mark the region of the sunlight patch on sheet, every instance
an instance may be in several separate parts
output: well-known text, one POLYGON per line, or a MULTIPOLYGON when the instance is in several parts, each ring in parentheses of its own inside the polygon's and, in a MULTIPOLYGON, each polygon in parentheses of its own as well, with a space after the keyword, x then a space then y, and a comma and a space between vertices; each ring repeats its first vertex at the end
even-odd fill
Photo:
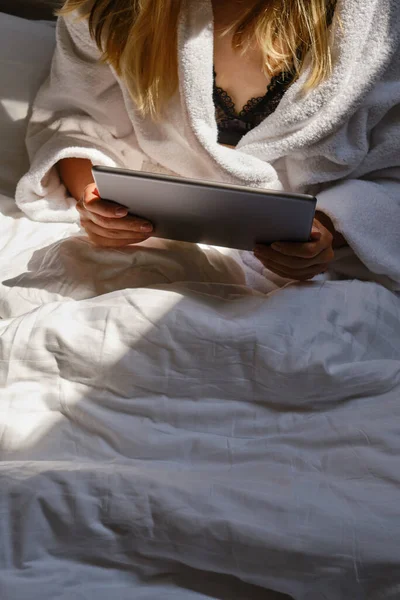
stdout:
POLYGON ((19 411, 10 410, 7 416, 4 415, 0 417, 0 430, 4 428, 2 438, 2 459, 7 460, 7 453, 15 455, 30 448, 38 449, 42 445, 49 444, 52 433, 58 430, 62 422, 65 418, 61 413, 48 411, 32 412, 28 411, 23 413, 19 411))
POLYGON ((7 114, 13 121, 26 118, 28 110, 28 103, 25 101, 6 99, 2 98, 0 101, 1 106, 7 114))

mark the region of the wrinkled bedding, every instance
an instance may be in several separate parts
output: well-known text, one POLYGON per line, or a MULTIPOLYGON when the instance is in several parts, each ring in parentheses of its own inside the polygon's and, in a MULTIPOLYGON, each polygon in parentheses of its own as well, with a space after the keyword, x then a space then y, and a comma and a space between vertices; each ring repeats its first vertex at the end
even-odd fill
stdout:
POLYGON ((73 225, 32 223, 16 211, 12 201, 3 198, 1 219, 0 356, 0 525, 1 553, 0 598, 14 599, 159 598, 275 598, 266 594, 266 588, 288 594, 299 600, 400 598, 400 303, 395 294, 376 284, 356 281, 325 281, 271 288, 266 294, 249 288, 238 258, 221 254, 218 250, 174 245, 111 253, 91 247, 73 225))

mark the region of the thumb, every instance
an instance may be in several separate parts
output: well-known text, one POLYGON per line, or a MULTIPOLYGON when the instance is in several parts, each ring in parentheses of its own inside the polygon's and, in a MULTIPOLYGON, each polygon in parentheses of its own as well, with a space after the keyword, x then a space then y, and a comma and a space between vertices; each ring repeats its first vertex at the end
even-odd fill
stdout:
POLYGON ((85 186, 82 195, 82 200, 84 205, 89 204, 94 200, 98 199, 99 197, 96 187, 96 184, 93 182, 85 186))
POLYGON ((319 241, 321 238, 322 234, 318 227, 317 227, 315 223, 314 223, 312 227, 311 233, 310 236, 310 241, 319 241))

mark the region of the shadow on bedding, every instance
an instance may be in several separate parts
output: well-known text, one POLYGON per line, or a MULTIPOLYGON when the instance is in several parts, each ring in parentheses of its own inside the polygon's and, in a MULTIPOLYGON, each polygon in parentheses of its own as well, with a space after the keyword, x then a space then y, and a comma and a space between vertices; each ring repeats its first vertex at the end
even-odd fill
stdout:
MULTIPOLYGON (((186 553, 186 558, 175 560, 162 556, 168 553, 168 546, 180 545, 173 537, 166 542, 153 535, 153 542, 135 535, 136 525, 132 516, 133 528, 126 521, 124 511, 111 517, 108 507, 112 506, 123 490, 107 488, 107 482, 111 483, 109 466, 105 467, 102 475, 97 468, 82 466, 73 474, 61 463, 54 469, 43 468, 36 476, 24 477, 22 469, 10 479, 0 471, 2 515, 7 518, 8 536, 3 522, 0 526, 4 533, 2 537, 3 558, 9 552, 9 560, 2 559, 2 567, 7 566, 0 580, 1 598, 38 598, 52 600, 62 591, 65 597, 89 600, 151 599, 204 600, 293 600, 288 596, 246 583, 231 575, 190 567, 190 548, 186 553), (29 564, 29 578, 25 579, 23 573, 29 564)), ((127 501, 136 502, 130 495, 137 488, 136 496, 140 493, 138 483, 133 478, 124 494, 127 501)), ((143 521, 148 516, 143 509, 143 521)))
MULTIPOLYGON (((4 522, 2 538, 18 551, 16 566, 40 569, 41 552, 72 564, 76 580, 85 581, 85 568, 113 584, 110 572, 129 586, 171 585, 189 595, 220 600, 269 600, 266 588, 279 579, 276 588, 293 594, 294 581, 309 582, 310 599, 315 585, 343 591, 342 598, 374 598, 377 580, 380 588, 400 579, 395 527, 400 501, 399 435, 400 331, 400 308, 395 296, 377 285, 354 281, 296 285, 267 296, 246 294, 242 286, 213 286, 213 295, 205 282, 123 290, 89 301, 50 304, 9 323, 2 339, 2 358, 10 368, 1 372, 6 409, 1 458, 7 465, 0 488, 4 522), (243 583, 244 579, 253 583, 268 582, 263 588, 243 583)), ((52 261, 57 254, 45 249, 38 262, 52 261)), ((75 259, 76 239, 67 242, 75 259)), ((79 242, 80 251, 93 252, 93 248, 79 242)), ((157 252, 152 253, 153 264, 159 265, 157 252)), ((109 269, 115 269, 115 252, 109 269)), ((126 272, 126 256, 120 262, 126 272)))
POLYGON ((43 248, 34 251, 28 263, 28 270, 2 282, 3 286, 12 290, 4 297, 2 314, 4 318, 20 315, 36 306, 44 305, 50 302, 70 300, 83 300, 122 290, 172 284, 178 282, 196 282, 235 285, 245 285, 245 277, 242 268, 237 261, 213 248, 209 248, 206 252, 194 245, 153 238, 144 244, 124 248, 120 250, 99 248, 90 243, 85 235, 75 235, 59 240, 43 248))

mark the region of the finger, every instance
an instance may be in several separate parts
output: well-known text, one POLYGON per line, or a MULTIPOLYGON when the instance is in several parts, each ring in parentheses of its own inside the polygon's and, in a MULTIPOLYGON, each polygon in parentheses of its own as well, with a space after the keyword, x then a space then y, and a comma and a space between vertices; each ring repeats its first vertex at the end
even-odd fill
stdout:
POLYGON ((281 272, 281 271, 273 269, 269 269, 273 272, 281 277, 289 280, 298 281, 308 281, 313 279, 317 274, 313 273, 306 274, 292 273, 281 272))
POLYGON ((305 243, 287 242, 278 242, 271 245, 272 250, 288 256, 310 259, 314 258, 331 245, 329 241, 323 237, 319 240, 305 243))
POLYGON ((296 270, 284 267, 277 263, 270 262, 266 264, 267 268, 273 270, 277 269, 286 274, 287 276, 295 278, 306 278, 313 277, 319 274, 323 273, 327 271, 328 267, 325 263, 313 265, 312 267, 301 269, 296 270))
POLYGON ((83 202, 78 202, 76 206, 82 218, 86 220, 89 219, 101 227, 112 229, 119 229, 128 231, 132 231, 144 233, 151 233, 153 230, 153 225, 146 220, 131 216, 120 219, 104 217, 94 212, 87 210, 86 209, 83 202))
POLYGON ((133 242, 129 240, 119 239, 121 240, 107 238, 100 236, 90 231, 86 231, 88 237, 91 242, 95 245, 100 247, 109 248, 120 248, 125 247, 133 243, 133 242))
POLYGON ((310 241, 305 243, 285 242, 276 242, 271 245, 272 249, 285 255, 308 259, 316 257, 323 251, 332 245, 333 239, 332 233, 314 218, 312 229, 310 236, 310 241))
POLYGON ((334 257, 334 253, 332 247, 327 248, 313 258, 301 258, 294 256, 288 256, 275 251, 270 247, 264 246, 263 250, 255 249, 255 256, 264 260, 271 261, 285 267, 296 270, 311 268, 312 266, 331 262, 334 257))
POLYGON ((269 266, 265 268, 267 268, 272 272, 279 276, 289 280, 301 281, 305 281, 310 280, 317 276, 317 275, 321 273, 315 273, 314 271, 304 272, 300 273, 296 272, 283 271, 277 268, 273 268, 269 266))
POLYGON ((127 216, 127 210, 112 203, 97 199, 93 194, 98 193, 96 189, 89 195, 93 196, 94 200, 87 201, 83 200, 77 203, 77 208, 79 212, 85 219, 89 217, 92 221, 105 228, 118 229, 147 233, 153 232, 153 225, 146 220, 131 216, 127 216), (117 211, 122 208, 123 212, 121 214, 123 218, 117 214, 112 214, 109 217, 109 204, 113 206, 117 211), (107 214, 101 214, 102 212, 107 214))
POLYGON ((145 220, 130 216, 120 219, 111 219, 89 211, 84 211, 80 213, 84 218, 89 219, 97 225, 106 229, 112 229, 145 234, 149 234, 153 232, 153 228, 152 224, 145 220))
POLYGON ((124 207, 115 203, 100 199, 98 196, 93 193, 89 193, 85 195, 82 204, 83 208, 93 213, 109 218, 113 218, 113 219, 125 217, 128 213, 128 210, 124 207))
POLYGON ((317 275, 326 272, 327 268, 326 264, 315 265, 311 268, 299 270, 294 270, 286 268, 281 265, 277 263, 270 262, 266 262, 261 261, 266 268, 275 273, 279 275, 288 279, 301 280, 306 280, 311 279, 317 275))
POLYGON ((313 241, 318 241, 321 239, 322 235, 322 233, 315 222, 315 220, 312 227, 312 230, 310 236, 310 240, 313 241))
POLYGON ((114 248, 116 249, 125 247, 129 245, 129 242, 125 240, 112 240, 105 238, 101 237, 91 233, 87 233, 89 241, 94 245, 98 247, 107 248, 114 248))
POLYGON ((131 231, 112 229, 107 229, 97 225, 97 224, 90 220, 81 219, 81 223, 85 230, 88 232, 94 233, 95 235, 109 239, 120 240, 124 240, 128 243, 139 243, 149 238, 149 236, 145 234, 141 233, 136 233, 131 231))

